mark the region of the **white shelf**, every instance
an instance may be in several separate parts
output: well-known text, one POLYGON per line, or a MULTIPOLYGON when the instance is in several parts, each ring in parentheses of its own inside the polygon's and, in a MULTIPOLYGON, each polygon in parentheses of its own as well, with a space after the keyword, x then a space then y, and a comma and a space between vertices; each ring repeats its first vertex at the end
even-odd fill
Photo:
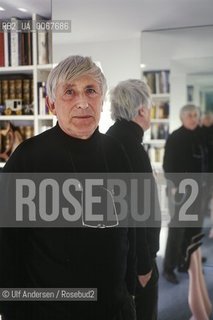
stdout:
POLYGON ((51 115, 38 115, 38 120, 53 120, 54 121, 56 117, 57 116, 51 115))
POLYGON ((169 123, 169 119, 158 119, 154 118, 156 119, 151 119, 151 123, 169 123))
POLYGON ((0 116, 0 121, 9 121, 24 120, 34 120, 34 115, 13 115, 9 116, 3 115, 4 116, 0 116))
POLYGON ((150 144, 161 145, 161 146, 165 144, 165 139, 151 139, 147 140, 144 140, 143 144, 150 144))
POLYGON ((4 74, 17 73, 15 74, 24 73, 22 72, 27 73, 32 73, 33 71, 36 67, 37 66, 31 65, 29 66, 22 66, 12 67, 14 66, 6 67, 0 67, 0 74, 4 74))
POLYGON ((52 64, 46 64, 42 65, 37 65, 37 69, 40 70, 51 70, 52 69, 54 65, 52 64))
POLYGON ((153 94, 151 95, 153 100, 154 99, 156 98, 157 99, 169 99, 170 98, 170 94, 168 93, 161 93, 157 94, 153 94))

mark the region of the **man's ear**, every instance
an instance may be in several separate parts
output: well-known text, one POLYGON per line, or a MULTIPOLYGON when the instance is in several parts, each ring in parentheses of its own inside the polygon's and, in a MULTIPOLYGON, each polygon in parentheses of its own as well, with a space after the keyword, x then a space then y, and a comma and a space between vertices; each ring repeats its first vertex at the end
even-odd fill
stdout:
POLYGON ((46 99, 46 105, 47 105, 49 110, 50 110, 53 115, 56 115, 55 103, 47 96, 46 99))
POLYGON ((144 117, 144 107, 142 105, 138 112, 138 114, 142 117, 144 117))

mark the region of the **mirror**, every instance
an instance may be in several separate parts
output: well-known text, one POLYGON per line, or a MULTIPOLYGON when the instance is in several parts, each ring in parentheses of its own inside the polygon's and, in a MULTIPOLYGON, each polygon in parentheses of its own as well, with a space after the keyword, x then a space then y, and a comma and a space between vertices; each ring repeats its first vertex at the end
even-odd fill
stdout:
POLYGON ((170 70, 170 133, 180 125, 179 116, 179 111, 182 106, 188 102, 187 95, 194 87, 194 102, 201 106, 202 110, 209 109, 213 110, 212 100, 213 74, 213 26, 205 26, 201 27, 192 27, 151 31, 144 31, 141 35, 141 65, 145 66, 142 72, 146 71, 163 70, 170 70))
MULTIPOLYGON (((213 30, 213 26, 206 26, 202 27, 196 27, 160 30, 144 31, 141 35, 141 58, 142 74, 149 72, 157 73, 163 70, 170 70, 170 84, 169 101, 170 105, 169 116, 169 129, 170 133, 177 129, 181 124, 179 118, 179 114, 180 108, 188 102, 193 103, 200 107, 203 112, 208 111, 213 111, 213 30)), ((180 281, 178 286, 169 284, 164 278, 160 276, 159 287, 159 320, 170 320, 172 315, 172 319, 190 319, 190 312, 188 304, 188 274, 177 273, 180 281)), ((207 259, 203 264, 204 275, 211 301, 213 301, 213 238, 209 237, 210 228, 213 226, 213 221, 210 217, 213 213, 213 201, 211 201, 204 220, 204 228, 205 236, 202 247, 202 253, 207 259)), ((162 273, 162 268, 167 236, 167 228, 162 228, 160 240, 160 250, 158 256, 158 263, 160 274, 162 273)))

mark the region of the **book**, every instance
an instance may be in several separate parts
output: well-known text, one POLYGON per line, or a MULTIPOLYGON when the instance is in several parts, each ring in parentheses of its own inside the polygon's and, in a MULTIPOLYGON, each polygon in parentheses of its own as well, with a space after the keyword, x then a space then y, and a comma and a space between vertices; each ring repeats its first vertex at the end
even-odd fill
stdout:
POLYGON ((38 59, 38 64, 47 64, 49 63, 48 56, 48 33, 46 32, 38 32, 37 36, 38 46, 38 55, 37 53, 38 59))
POLYGON ((23 32, 22 32, 20 36, 21 40, 21 65, 28 65, 28 61, 27 46, 27 40, 26 35, 27 37, 27 33, 23 32))
POLYGON ((5 102, 8 98, 9 100, 9 84, 8 80, 2 80, 1 92, 2 94, 2 104, 5 105, 5 102))
POLYGON ((23 79, 23 89, 22 93, 23 103, 25 105, 29 105, 31 102, 31 86, 30 79, 23 79))
POLYGON ((18 99, 22 99, 22 79, 15 79, 15 98, 18 99))
POLYGON ((159 71, 145 71, 144 74, 145 80, 149 87, 150 87, 152 94, 160 94, 169 93, 170 91, 170 82, 169 78, 170 72, 167 70, 163 70, 159 71))
POLYGON ((48 32, 48 63, 52 63, 53 62, 52 51, 52 32, 48 32))
MULTIPOLYGON (((21 36, 20 32, 16 31, 11 31, 10 41, 11 47, 11 66, 17 66, 21 64, 21 58, 20 54, 21 52, 21 40, 20 42, 21 36)), ((11 23, 17 23, 18 19, 14 17, 12 18, 11 19, 11 23)))
MULTIPOLYGON (((0 105, 2 105, 2 90, 1 87, 2 87, 2 80, 0 80, 0 105)), ((1 115, 1 112, 0 112, 1 115)), ((1 111, 1 110, 0 110, 1 111)))
POLYGON ((151 139, 158 140, 159 138, 159 140, 163 139, 163 140, 167 139, 169 132, 169 125, 166 123, 151 123, 151 139))
POLYGON ((46 106, 46 82, 38 82, 38 112, 40 115, 44 115, 48 114, 48 110, 46 106))
POLYGON ((168 119, 170 110, 170 106, 169 101, 166 100, 161 98, 157 98, 153 99, 153 105, 151 111, 151 118, 154 119, 168 119))
POLYGON ((9 99, 16 99, 15 88, 15 80, 8 80, 8 84, 9 88, 8 87, 9 91, 9 99))
POLYGON ((31 96, 30 102, 33 103, 34 99, 34 83, 33 79, 31 79, 30 84, 30 98, 31 96))
POLYGON ((168 93, 170 92, 169 79, 169 71, 163 70, 162 71, 161 70, 159 74, 160 78, 160 93, 168 93))
POLYGON ((9 65, 9 34, 8 32, 4 32, 4 63, 5 67, 8 67, 9 65))
POLYGON ((155 76, 155 72, 144 72, 145 81, 150 88, 152 94, 153 92, 153 94, 156 93, 156 85, 155 76))
POLYGON ((0 67, 5 66, 5 56, 4 41, 4 32, 0 32, 0 67))
POLYGON ((33 65, 33 56, 32 41, 32 32, 28 32, 26 36, 27 40, 26 39, 27 44, 28 60, 28 65, 33 65))

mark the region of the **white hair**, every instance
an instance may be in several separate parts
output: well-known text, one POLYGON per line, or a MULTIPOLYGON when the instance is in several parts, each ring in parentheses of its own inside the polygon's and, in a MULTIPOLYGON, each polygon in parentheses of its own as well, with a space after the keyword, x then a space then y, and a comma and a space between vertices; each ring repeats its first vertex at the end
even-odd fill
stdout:
POLYGON ((59 63, 56 67, 52 69, 48 77, 47 82, 47 94, 53 102, 55 99, 56 87, 60 82, 64 82, 75 79, 83 75, 87 75, 91 76, 97 83, 98 81, 102 95, 103 99, 107 90, 107 86, 106 79, 101 70, 92 60, 90 57, 86 57, 75 55, 77 56, 70 56, 59 63))
POLYGON ((192 112, 196 112, 199 118, 200 116, 200 108, 196 106, 193 104, 187 104, 183 106, 180 110, 180 119, 182 120, 185 114, 192 112))
POLYGON ((125 119, 130 121, 138 114, 138 110, 142 107, 150 108, 152 103, 151 102, 151 92, 149 86, 145 82, 138 79, 130 79, 121 82, 115 87, 110 91, 111 111, 111 118, 114 120, 125 119))

